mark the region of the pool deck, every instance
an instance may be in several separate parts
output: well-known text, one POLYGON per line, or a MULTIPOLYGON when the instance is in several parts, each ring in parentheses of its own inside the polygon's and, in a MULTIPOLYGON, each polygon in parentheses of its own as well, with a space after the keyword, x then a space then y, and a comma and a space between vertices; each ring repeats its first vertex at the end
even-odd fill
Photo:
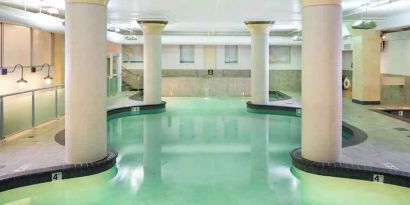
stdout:
MULTIPOLYGON (((410 172, 410 123, 398 120, 370 110, 373 109, 386 106, 366 106, 352 103, 350 97, 346 95, 343 99, 343 120, 348 123, 361 129, 368 134, 368 139, 364 142, 354 146, 343 148, 342 153, 342 159, 340 162, 352 164, 369 166, 387 169, 392 169, 410 172)), ((36 169, 65 164, 64 157, 64 147, 55 142, 54 137, 57 133, 64 129, 64 118, 62 117, 27 131, 11 136, 0 142, 0 177, 6 175, 36 169)), ((117 96, 109 98, 107 105, 109 110, 127 106, 132 106, 143 105, 143 103, 128 99, 134 92, 126 92, 117 96)), ((272 105, 287 106, 295 107, 300 106, 300 95, 296 93, 292 93, 284 92, 292 97, 292 100, 271 102, 272 105)), ((398 107, 396 106, 387 106, 388 107, 398 107)))

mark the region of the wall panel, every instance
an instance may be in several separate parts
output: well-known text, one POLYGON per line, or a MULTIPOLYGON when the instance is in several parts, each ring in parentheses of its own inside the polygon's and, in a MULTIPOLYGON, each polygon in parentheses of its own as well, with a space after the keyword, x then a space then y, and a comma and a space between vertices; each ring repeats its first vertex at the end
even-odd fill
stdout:
POLYGON ((41 65, 45 63, 52 64, 51 60, 52 52, 52 34, 48 32, 36 29, 33 29, 33 42, 32 40, 33 46, 33 54, 32 52, 33 58, 33 65, 41 65))
POLYGON ((25 66, 30 66, 30 28, 16 25, 4 24, 4 51, 3 55, 4 57, 3 62, 3 66, 11 67, 17 64, 21 64, 25 66))

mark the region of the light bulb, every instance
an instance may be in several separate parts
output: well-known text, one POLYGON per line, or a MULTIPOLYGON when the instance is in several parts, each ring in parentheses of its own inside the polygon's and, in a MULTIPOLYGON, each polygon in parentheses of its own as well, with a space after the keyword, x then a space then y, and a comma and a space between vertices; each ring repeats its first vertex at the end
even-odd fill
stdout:
POLYGON ((45 77, 44 80, 45 84, 49 85, 52 84, 53 78, 49 76, 45 77))
POLYGON ((22 89, 26 87, 27 85, 27 81, 23 79, 21 79, 17 81, 17 83, 20 89, 21 88, 22 89))
POLYGON ((45 79, 45 84, 49 85, 53 82, 52 81, 51 79, 45 79))

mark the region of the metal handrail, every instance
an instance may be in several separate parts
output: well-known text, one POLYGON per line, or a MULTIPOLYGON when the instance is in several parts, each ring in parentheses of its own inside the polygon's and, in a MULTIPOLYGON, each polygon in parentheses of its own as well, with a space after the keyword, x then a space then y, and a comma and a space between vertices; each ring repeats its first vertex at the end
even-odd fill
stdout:
POLYGON ((123 66, 122 67, 122 71, 125 71, 127 73, 137 77, 139 76, 143 76, 141 75, 139 75, 132 72, 123 66))
POLYGON ((57 88, 64 87, 64 84, 60 84, 62 85, 58 85, 41 88, 28 90, 27 90, 19 92, 12 93, 0 95, 0 99, 1 98, 17 95, 33 92, 39 91, 42 90, 48 90, 53 88, 57 88))
POLYGON ((35 92, 39 91, 46 90, 54 89, 55 95, 54 93, 55 106, 54 115, 55 113, 55 118, 58 118, 58 89, 64 87, 63 83, 62 85, 58 85, 41 88, 28 90, 25 91, 12 93, 0 95, 0 139, 4 139, 4 98, 23 94, 30 93, 31 93, 31 108, 32 114, 31 125, 33 129, 36 125, 35 124, 35 115, 36 117, 35 108, 35 92))

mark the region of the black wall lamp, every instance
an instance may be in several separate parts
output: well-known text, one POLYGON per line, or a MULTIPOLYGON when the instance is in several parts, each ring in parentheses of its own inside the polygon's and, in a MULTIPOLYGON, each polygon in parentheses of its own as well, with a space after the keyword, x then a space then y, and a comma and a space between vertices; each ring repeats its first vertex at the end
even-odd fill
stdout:
MULTIPOLYGON (((46 66, 48 70, 47 75, 48 76, 44 77, 44 80, 45 84, 49 85, 50 84, 52 83, 53 79, 50 75, 50 71, 51 67, 50 64, 46 63, 44 63, 38 71, 40 71, 44 69, 46 66)), ((32 67, 31 70, 32 72, 36 72, 37 71, 36 67, 32 67)))
POLYGON ((11 73, 15 72, 15 69, 16 71, 17 67, 20 67, 21 69, 21 78, 15 82, 17 82, 17 83, 20 88, 25 88, 27 85, 27 80, 24 79, 24 67, 20 64, 18 64, 14 66, 12 71, 9 72, 7 68, 1 68, 1 74, 3 75, 7 75, 7 73, 11 73))

